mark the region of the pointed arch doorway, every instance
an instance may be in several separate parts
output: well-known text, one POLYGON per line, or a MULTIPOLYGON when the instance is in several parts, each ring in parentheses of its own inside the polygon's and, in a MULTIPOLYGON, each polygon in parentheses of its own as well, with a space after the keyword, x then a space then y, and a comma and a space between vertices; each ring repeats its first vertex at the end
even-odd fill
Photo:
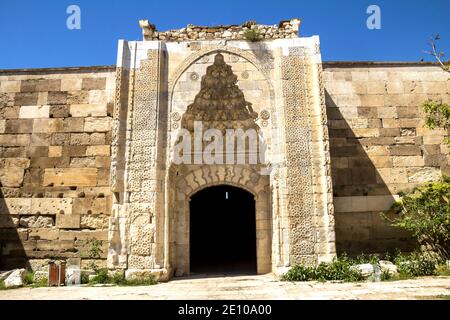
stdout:
POLYGON ((205 273, 253 274, 257 272, 255 199, 251 193, 243 189, 228 185, 219 185, 205 188, 191 196, 190 203, 190 269, 192 274, 205 273))

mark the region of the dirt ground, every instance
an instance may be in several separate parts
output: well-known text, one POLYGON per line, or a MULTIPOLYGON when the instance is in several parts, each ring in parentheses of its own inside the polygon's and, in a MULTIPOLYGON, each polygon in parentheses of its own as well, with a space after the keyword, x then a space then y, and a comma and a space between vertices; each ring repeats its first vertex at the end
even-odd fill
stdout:
POLYGON ((151 286, 131 287, 87 287, 83 286, 40 288, 23 288, 0 291, 0 300, 27 299, 65 299, 91 299, 95 300, 134 299, 166 300, 171 299, 250 299, 299 299, 304 300, 315 299, 322 300, 377 299, 435 299, 446 296, 450 297, 450 277, 427 277, 410 280, 380 282, 346 283, 290 282, 280 282, 270 275, 259 275, 257 276, 230 276, 202 277, 179 279, 151 286))

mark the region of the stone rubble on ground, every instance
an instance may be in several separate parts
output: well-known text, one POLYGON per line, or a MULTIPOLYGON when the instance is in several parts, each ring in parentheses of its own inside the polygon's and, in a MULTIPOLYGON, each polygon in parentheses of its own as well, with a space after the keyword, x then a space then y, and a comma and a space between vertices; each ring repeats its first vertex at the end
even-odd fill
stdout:
POLYGON ((78 267, 69 266, 66 270, 66 283, 68 286, 75 285, 80 285, 81 283, 81 269, 77 268, 78 267))
POLYGON ((380 266, 382 272, 387 272, 391 275, 397 275, 398 273, 397 266, 393 263, 389 261, 384 260, 380 260, 379 262, 379 266, 380 266))
POLYGON ((7 271, 1 271, 0 274, 0 281, 4 281, 14 270, 11 270, 7 271))
POLYGON ((5 287, 8 288, 19 287, 23 285, 23 281, 26 271, 25 269, 15 269, 4 281, 5 287))
POLYGON ((48 279, 48 272, 44 271, 35 271, 33 278, 33 282, 37 283, 45 279, 48 279))

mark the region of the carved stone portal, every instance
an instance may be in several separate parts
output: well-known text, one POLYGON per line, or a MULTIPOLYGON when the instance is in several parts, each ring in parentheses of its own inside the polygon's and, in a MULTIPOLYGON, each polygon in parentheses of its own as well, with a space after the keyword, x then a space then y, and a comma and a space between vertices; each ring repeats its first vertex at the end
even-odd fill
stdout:
POLYGON ((120 42, 118 68, 123 76, 118 78, 114 117, 112 171, 118 176, 112 177, 116 199, 110 225, 108 264, 109 268, 125 268, 128 275, 150 272, 166 279, 172 275, 189 275, 189 198, 198 191, 212 185, 229 184, 246 190, 255 196, 256 220, 257 273, 282 272, 296 263, 313 264, 332 259, 335 255, 334 238, 334 225, 328 139, 318 44, 318 37, 260 41, 250 45, 245 41, 224 42, 213 40, 199 42, 187 40, 168 45, 165 41, 120 42), (202 121, 204 130, 212 128, 222 132, 227 129, 255 129, 266 145, 265 158, 257 164, 193 163, 174 164, 174 148, 182 130, 193 133, 196 121, 202 121))

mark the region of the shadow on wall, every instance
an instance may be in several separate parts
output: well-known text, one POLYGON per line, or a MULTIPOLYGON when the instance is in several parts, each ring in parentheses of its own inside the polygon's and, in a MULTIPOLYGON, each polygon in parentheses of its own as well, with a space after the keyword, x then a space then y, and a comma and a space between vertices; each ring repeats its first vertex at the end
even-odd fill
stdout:
POLYGON ((378 170, 392 167, 392 158, 385 154, 397 134, 394 130, 380 128, 380 119, 372 118, 364 113, 377 108, 358 108, 358 116, 354 119, 355 123, 349 124, 327 91, 325 91, 329 132, 335 215, 336 248, 338 254, 345 253, 352 255, 357 255, 361 253, 377 253, 394 252, 398 249, 405 251, 410 251, 414 249, 415 243, 410 234, 402 229, 392 227, 381 217, 380 213, 390 208, 395 199, 384 180, 380 176, 378 170), (379 128, 381 137, 370 137, 370 128, 379 128))
MULTIPOLYGON (((0 188, 0 270, 10 270, 16 268, 25 268, 30 269, 30 265, 22 241, 27 241, 28 234, 27 230, 23 231, 19 228, 20 215, 16 215, 15 212, 10 212, 9 206, 10 206, 4 196, 2 188, 0 188)), ((21 208, 20 199, 27 200, 31 200, 24 198, 13 198, 14 200, 18 200, 14 205, 13 210, 17 210, 19 214, 21 208)))

